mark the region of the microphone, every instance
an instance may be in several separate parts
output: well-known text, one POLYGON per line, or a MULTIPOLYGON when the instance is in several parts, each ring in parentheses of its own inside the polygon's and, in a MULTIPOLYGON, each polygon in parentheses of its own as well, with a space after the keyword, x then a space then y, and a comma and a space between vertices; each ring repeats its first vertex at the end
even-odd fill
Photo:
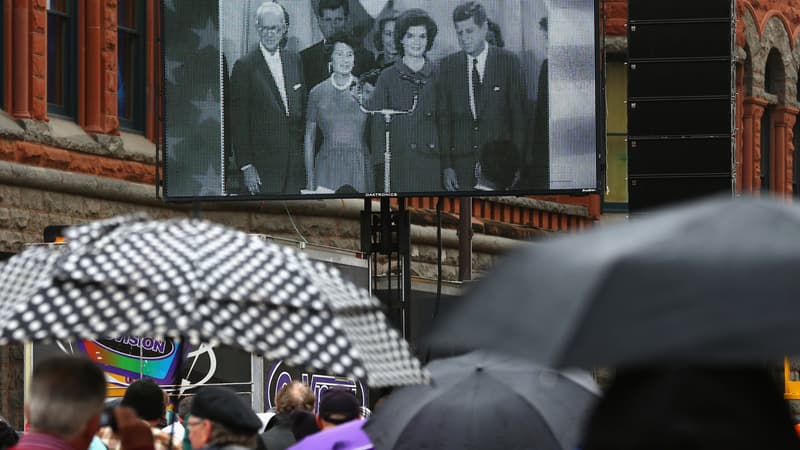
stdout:
POLYGON ((405 73, 401 73, 400 76, 402 80, 407 81, 418 86, 419 87, 423 87, 426 83, 426 81, 405 73))

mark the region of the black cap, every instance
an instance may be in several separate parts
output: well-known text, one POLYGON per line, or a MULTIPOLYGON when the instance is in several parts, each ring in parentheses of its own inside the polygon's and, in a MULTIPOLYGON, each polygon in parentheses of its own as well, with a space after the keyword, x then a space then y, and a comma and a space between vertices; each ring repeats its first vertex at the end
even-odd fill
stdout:
POLYGON ((325 421, 336 424, 340 424, 358 418, 360 414, 359 403, 355 395, 352 391, 343 389, 328 389, 322 394, 319 406, 319 416, 325 421))
POLYGON ((201 389, 192 402, 190 415, 220 423, 232 431, 244 434, 254 434, 260 430, 262 423, 250 406, 245 403, 241 397, 231 390, 212 386, 201 389))

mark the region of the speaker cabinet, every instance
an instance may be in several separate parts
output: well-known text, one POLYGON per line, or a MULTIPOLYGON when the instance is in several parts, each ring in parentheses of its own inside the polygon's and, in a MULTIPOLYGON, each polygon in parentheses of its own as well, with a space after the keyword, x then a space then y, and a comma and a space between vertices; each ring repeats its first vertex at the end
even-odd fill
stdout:
POLYGON ((726 175, 730 173, 732 157, 732 139, 728 137, 712 138, 629 139, 628 144, 628 172, 631 177, 642 176, 650 176, 670 174, 711 174, 726 175))
POLYGON ((639 212, 653 208, 667 205, 671 203, 689 200, 694 198, 723 193, 730 193, 732 188, 731 176, 707 176, 689 177, 674 176, 670 177, 657 177, 651 178, 629 177, 629 210, 633 213, 639 212))
POLYGON ((630 99, 645 97, 707 96, 727 96, 731 94, 730 80, 731 62, 728 57, 717 60, 690 61, 656 60, 628 61, 628 95, 630 99))
POLYGON ((650 100, 629 100, 628 107, 628 133, 630 137, 649 136, 721 135, 731 135, 732 130, 731 111, 733 101, 729 98, 667 98, 650 100))

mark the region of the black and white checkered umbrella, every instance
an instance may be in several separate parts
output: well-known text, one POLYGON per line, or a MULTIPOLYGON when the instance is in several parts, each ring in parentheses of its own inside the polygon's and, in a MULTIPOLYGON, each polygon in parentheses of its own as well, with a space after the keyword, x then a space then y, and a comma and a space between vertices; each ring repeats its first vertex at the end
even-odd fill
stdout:
POLYGON ((29 248, 0 267, 0 344, 8 341, 113 337, 128 335, 186 337, 193 343, 208 342, 231 345, 294 365, 316 368, 367 380, 371 386, 402 385, 424 382, 427 377, 405 342, 388 324, 376 298, 342 278, 335 268, 312 260, 291 248, 279 246, 225 227, 198 220, 181 219, 162 221, 145 220, 140 216, 70 228, 67 232, 67 244, 62 252, 41 248, 29 248))

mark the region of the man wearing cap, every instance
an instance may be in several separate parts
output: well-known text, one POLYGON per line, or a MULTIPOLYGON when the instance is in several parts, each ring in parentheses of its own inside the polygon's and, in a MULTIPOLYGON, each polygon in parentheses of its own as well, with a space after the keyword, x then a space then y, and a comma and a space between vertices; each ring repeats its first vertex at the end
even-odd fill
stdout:
POLYGON ((187 425, 190 440, 193 449, 222 450, 255 449, 257 445, 258 433, 262 425, 260 420, 253 410, 233 391, 218 387, 206 387, 201 390, 193 400, 187 425))
POLYGON ((340 425, 357 419, 361 419, 361 410, 360 405, 355 395, 351 390, 343 389, 328 389, 322 393, 320 400, 316 420, 321 432, 310 435, 288 449, 300 449, 304 450, 318 448, 322 443, 327 441, 326 432, 340 425))
POLYGON ((317 424, 322 431, 361 417, 361 412, 359 403, 355 395, 352 391, 344 389, 328 389, 322 395, 320 401, 317 417, 317 424))

